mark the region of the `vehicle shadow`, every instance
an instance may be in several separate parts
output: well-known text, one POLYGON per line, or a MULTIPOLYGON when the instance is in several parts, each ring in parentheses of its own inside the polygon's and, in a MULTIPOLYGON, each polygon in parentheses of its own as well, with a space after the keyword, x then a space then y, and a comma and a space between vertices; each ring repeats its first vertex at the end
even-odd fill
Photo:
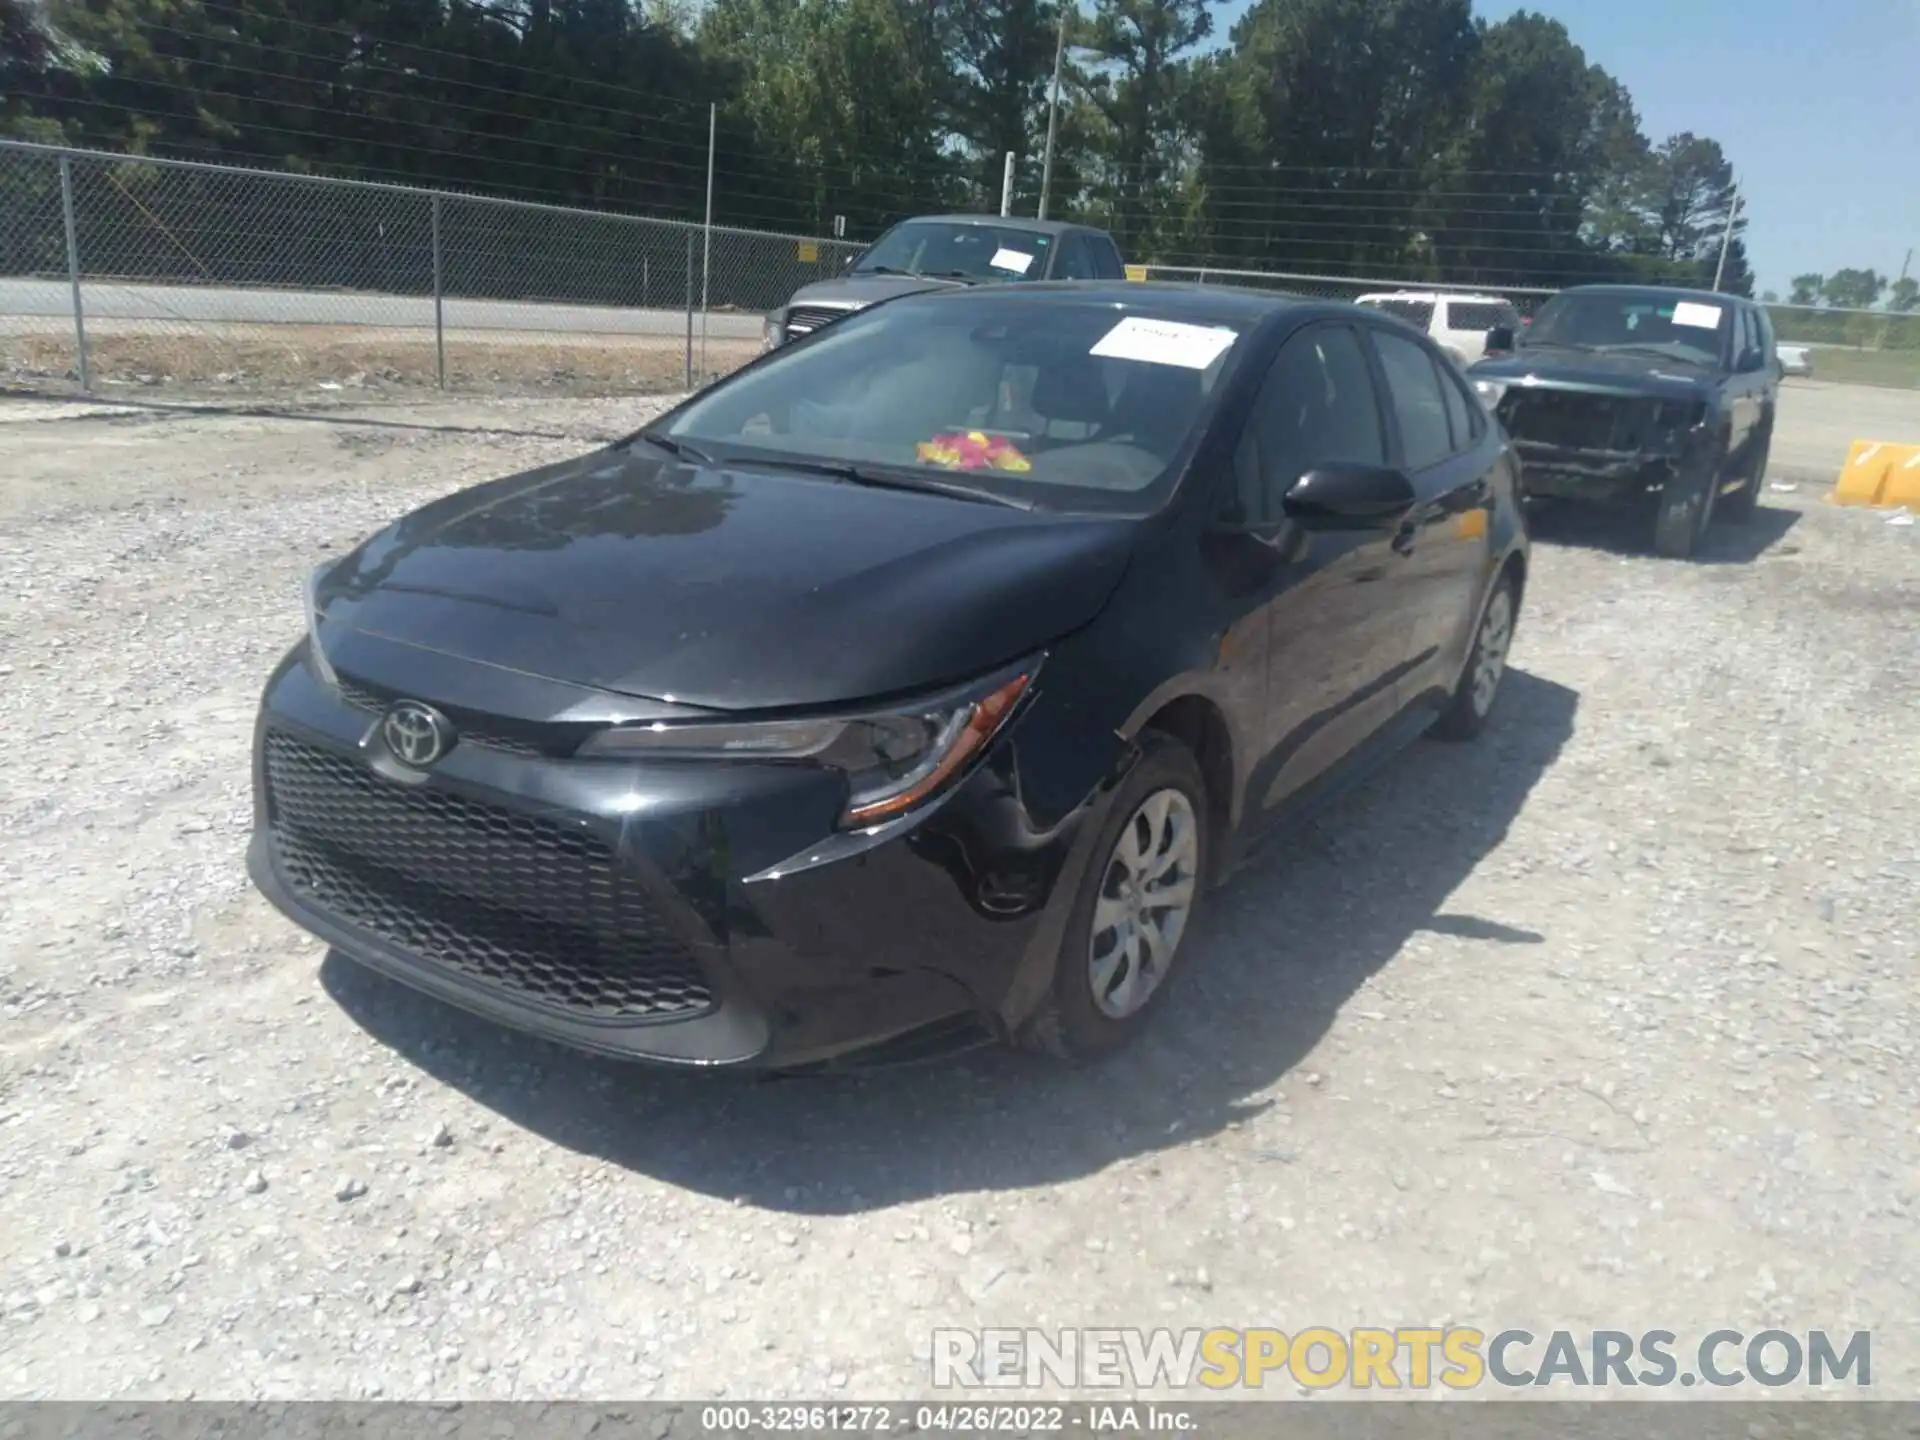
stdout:
MULTIPOLYGON (((1600 550, 1619 555, 1652 555, 1650 514, 1635 507, 1535 501, 1528 509, 1528 527, 1533 540, 1546 545, 1600 550)), ((1800 520, 1801 511, 1760 505, 1746 522, 1714 521, 1690 559, 1695 564, 1751 564, 1779 544, 1800 520)))
POLYGON ((1421 742, 1309 821, 1262 847, 1194 922, 1180 975, 1149 1032, 1113 1062, 1077 1072, 996 1048, 904 1070, 768 1081, 657 1070, 578 1055, 457 1013, 332 952, 322 967, 322 983, 341 1008, 373 1037, 506 1119, 555 1143, 688 1189, 784 1212, 846 1214, 949 1193, 1031 1187, 1089 1175, 1122 1159, 1182 1146, 1266 1107, 1263 1096, 1311 1051, 1352 994, 1421 931, 1466 938, 1501 951, 1547 938, 1494 917, 1445 912, 1447 899, 1497 846, 1572 733, 1576 692, 1521 670, 1509 671, 1494 723, 1475 745, 1421 742))

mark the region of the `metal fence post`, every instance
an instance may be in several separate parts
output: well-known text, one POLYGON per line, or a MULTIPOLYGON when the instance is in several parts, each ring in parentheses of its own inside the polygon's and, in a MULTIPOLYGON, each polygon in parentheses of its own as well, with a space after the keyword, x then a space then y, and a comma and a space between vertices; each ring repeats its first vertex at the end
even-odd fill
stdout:
POLYGON ((694 233, 690 228, 687 233, 686 260, 686 298, 685 385, 688 390, 693 389, 693 326, 694 304, 694 233))
POLYGON ((78 372, 82 393, 91 393, 89 352, 85 329, 70 158, 62 154, 59 161, 63 208, 65 239, 77 349, 78 372))
POLYGON ((443 313, 443 285, 441 227, 442 215, 442 196, 436 191, 431 201, 431 231, 437 379, 439 388, 446 390, 446 378, 443 313))

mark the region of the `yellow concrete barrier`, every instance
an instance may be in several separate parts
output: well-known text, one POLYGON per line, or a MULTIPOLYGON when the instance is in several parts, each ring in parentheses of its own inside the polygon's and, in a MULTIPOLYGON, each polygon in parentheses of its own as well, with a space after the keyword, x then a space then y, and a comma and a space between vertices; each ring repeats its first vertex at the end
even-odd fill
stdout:
POLYGON ((1829 499, 1835 504, 1876 507, 1899 505, 1920 510, 1920 445, 1858 439, 1853 444, 1829 499))
POLYGON ((1145 265, 1126 265, 1124 268, 1126 281, 1139 283, 1147 280, 1149 267, 1145 265))

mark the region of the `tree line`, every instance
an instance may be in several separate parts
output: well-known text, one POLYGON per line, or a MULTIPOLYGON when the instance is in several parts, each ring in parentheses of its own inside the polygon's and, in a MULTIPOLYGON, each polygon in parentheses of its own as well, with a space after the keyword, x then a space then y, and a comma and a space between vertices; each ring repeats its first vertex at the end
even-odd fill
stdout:
MULTIPOLYGON (((744 227, 865 239, 909 212, 998 209, 1004 154, 1016 155, 1016 212, 1036 212, 1057 41, 1066 45, 1048 212, 1109 227, 1131 261, 1511 287, 1629 278, 1710 286, 1728 233, 1723 289, 1752 294, 1732 163, 1713 137, 1648 137, 1624 83, 1590 61, 1562 23, 1526 11, 1495 23, 1473 17, 1471 0, 1257 0, 1225 34, 1215 32, 1216 0, 1024 0, 388 0, 0 0, 0 135, 110 149, 461 188, 577 206, 698 219, 705 206, 710 105, 715 107, 715 221, 744 227)), ((1848 272, 1795 279, 1835 305, 1848 272)))

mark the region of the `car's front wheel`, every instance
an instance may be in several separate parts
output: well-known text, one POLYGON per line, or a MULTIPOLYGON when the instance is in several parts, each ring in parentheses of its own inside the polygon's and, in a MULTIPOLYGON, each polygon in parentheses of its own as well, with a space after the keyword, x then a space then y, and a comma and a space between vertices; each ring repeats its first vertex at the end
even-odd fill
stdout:
POLYGON ((1653 549, 1662 558, 1685 559, 1691 556, 1711 524, 1725 467, 1725 455, 1723 450, 1701 462, 1696 473, 1672 478, 1657 495, 1653 534, 1653 549))
POLYGON ((1025 1045, 1077 1064, 1096 1060, 1122 1047, 1143 1027, 1162 1000, 1208 872, 1208 801, 1200 769, 1191 751, 1172 738, 1150 730, 1142 735, 1143 756, 1117 791, 1068 924, 1048 997, 1021 1034, 1025 1045))

